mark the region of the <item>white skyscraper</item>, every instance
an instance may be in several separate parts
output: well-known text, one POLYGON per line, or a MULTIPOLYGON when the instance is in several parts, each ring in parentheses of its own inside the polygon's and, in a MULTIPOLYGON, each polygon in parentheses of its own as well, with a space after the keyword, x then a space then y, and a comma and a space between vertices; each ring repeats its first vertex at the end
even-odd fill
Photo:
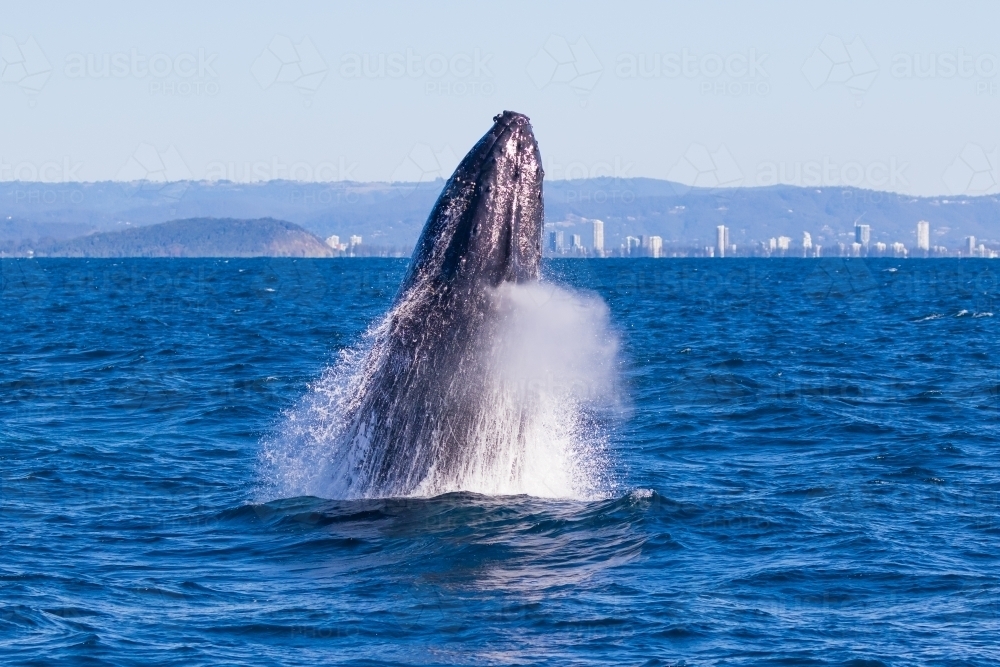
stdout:
POLYGON ((868 247, 870 240, 870 233, 871 229, 869 225, 865 224, 855 224, 855 242, 865 247, 868 247))
POLYGON ((977 251, 976 244, 976 236, 967 236, 966 239, 966 251, 967 255, 971 257, 975 255, 977 251))
POLYGON ((581 235, 577 234, 572 234, 571 237, 572 248, 575 253, 579 253, 583 251, 582 240, 581 235))
POLYGON ((803 248, 803 256, 808 257, 813 246, 811 236, 809 232, 804 231, 803 234, 802 246, 803 248))
POLYGON ((930 229, 929 222, 921 220, 917 224, 917 249, 926 252, 930 250, 930 229))
POLYGON ((562 230, 557 230, 553 232, 549 232, 549 252, 558 254, 562 252, 566 244, 564 240, 564 234, 562 230))
POLYGON ((357 246, 362 245, 363 241, 362 236, 353 235, 349 237, 349 245, 353 246, 357 246))
POLYGON ((340 240, 338 235, 332 235, 326 238, 325 243, 331 248, 336 250, 340 250, 340 240))
POLYGON ((649 253, 652 258, 660 258, 662 254, 662 238, 659 236, 649 236, 649 253))
POLYGON ((728 241, 728 228, 723 225, 719 225, 717 229, 716 256, 722 258, 726 256, 728 241))
POLYGON ((604 253, 604 223, 600 220, 593 220, 593 248, 595 256, 601 257, 604 253))
POLYGON ((790 247, 791 238, 786 236, 779 236, 776 241, 777 249, 784 251, 788 251, 790 247))

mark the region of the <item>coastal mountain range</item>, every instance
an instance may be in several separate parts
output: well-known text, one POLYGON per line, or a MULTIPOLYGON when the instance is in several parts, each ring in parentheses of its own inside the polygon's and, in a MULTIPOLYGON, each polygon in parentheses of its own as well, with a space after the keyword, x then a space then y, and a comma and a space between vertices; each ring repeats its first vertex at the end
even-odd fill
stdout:
MULTIPOLYGON (((52 183, 7 181, 0 184, 0 253, 8 255, 93 253, 110 252, 105 232, 128 231, 128 236, 117 239, 132 251, 163 255, 196 251, 219 252, 224 238, 235 243, 226 252, 259 254, 263 252, 318 253, 319 238, 361 236, 366 247, 391 249, 393 254, 409 254, 444 181, 440 179, 421 183, 389 183, 265 181, 253 184, 223 181, 52 183), (181 242, 177 234, 200 233, 198 225, 174 223, 150 236, 137 235, 135 229, 167 222, 212 218, 230 221, 215 239, 203 235, 181 242), (238 242, 235 221, 258 221, 272 219, 253 238, 263 246, 238 242), (273 226, 290 223, 313 238, 309 242, 289 227, 273 226), (282 242, 264 241, 268 234, 284 235, 282 242)), ((1000 243, 1000 196, 919 197, 848 187, 800 187, 787 185, 747 188, 694 188, 662 180, 597 178, 545 182, 546 229, 581 235, 585 247, 591 242, 592 219, 604 220, 605 247, 616 248, 629 236, 661 235, 665 246, 700 247, 714 244, 717 224, 729 226, 731 243, 746 247, 784 234, 796 242, 808 231, 814 243, 828 247, 853 241, 855 223, 870 225, 872 242, 901 242, 913 248, 917 220, 929 221, 933 243, 957 248, 970 234, 988 245, 1000 243)))

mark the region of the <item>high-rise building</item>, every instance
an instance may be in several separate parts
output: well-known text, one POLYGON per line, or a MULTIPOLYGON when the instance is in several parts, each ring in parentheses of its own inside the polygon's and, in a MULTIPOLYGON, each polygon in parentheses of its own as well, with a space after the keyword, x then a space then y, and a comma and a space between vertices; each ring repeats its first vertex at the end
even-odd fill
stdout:
POLYGON ((975 256, 977 250, 976 245, 976 236, 969 236, 965 238, 966 242, 966 252, 969 257, 975 256))
POLYGON ((362 236, 356 235, 351 235, 349 238, 349 246, 357 246, 362 245, 363 241, 362 236))
POLYGON ((811 236, 809 232, 804 231, 803 234, 802 246, 803 248, 803 256, 808 257, 809 253, 813 246, 811 236))
POLYGON ((340 240, 338 235, 331 235, 325 239, 325 243, 331 248, 336 250, 340 250, 340 240))
POLYGON ((855 242, 865 247, 868 247, 870 240, 870 233, 871 229, 869 225, 865 224, 855 224, 855 242))
POLYGON ((582 238, 580 234, 572 234, 571 237, 572 249, 575 253, 579 253, 583 251, 582 238))
POLYGON ((723 259, 726 255, 729 243, 729 231, 727 227, 723 225, 717 225, 716 255, 723 259))
POLYGON ((892 251, 894 257, 906 257, 907 253, 907 250, 904 244, 900 242, 894 242, 891 247, 892 251))
POLYGON ((650 236, 648 249, 649 251, 649 256, 655 258, 660 258, 662 254, 662 238, 659 236, 650 236))
POLYGON ((921 220, 917 224, 917 249, 926 252, 930 250, 930 229, 929 222, 921 220))
POLYGON ((786 236, 779 236, 777 239, 777 248, 782 251, 788 251, 790 247, 791 238, 786 236))
POLYGON ((564 237, 564 232, 560 230, 550 232, 549 237, 549 251, 556 254, 562 253, 565 246, 564 237))
POLYGON ((626 245, 625 249, 627 255, 638 255, 639 250, 641 247, 641 238, 632 236, 626 236, 626 245))
POLYGON ((594 254, 599 257, 604 255, 604 223, 600 220, 592 220, 593 230, 593 246, 594 254))

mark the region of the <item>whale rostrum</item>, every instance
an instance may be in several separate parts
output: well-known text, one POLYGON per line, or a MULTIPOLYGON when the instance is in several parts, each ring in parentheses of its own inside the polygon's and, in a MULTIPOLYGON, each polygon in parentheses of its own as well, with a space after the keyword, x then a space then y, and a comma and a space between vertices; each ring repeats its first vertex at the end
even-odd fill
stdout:
POLYGON ((467 154, 446 183, 422 231, 407 272, 389 314, 372 333, 372 343, 349 395, 336 466, 347 484, 346 495, 354 497, 382 497, 417 493, 433 481, 434 488, 449 488, 479 471, 518 476, 525 426, 531 419, 532 406, 525 396, 500 385, 492 371, 503 317, 502 285, 538 281, 542 247, 543 206, 542 195, 543 170, 539 151, 528 117, 507 110, 494 118, 494 125, 467 154))

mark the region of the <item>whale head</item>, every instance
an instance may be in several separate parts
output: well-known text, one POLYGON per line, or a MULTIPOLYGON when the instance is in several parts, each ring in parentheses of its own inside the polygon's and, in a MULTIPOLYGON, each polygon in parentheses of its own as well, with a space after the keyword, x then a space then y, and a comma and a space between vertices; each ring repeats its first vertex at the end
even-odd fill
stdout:
POLYGON ((407 277, 403 282, 401 295, 415 287, 447 286, 451 292, 468 293, 488 286, 495 287, 504 282, 523 282, 538 279, 542 249, 543 204, 542 199, 543 172, 539 150, 528 117, 510 110, 495 116, 493 126, 466 155, 447 182, 432 211, 417 243, 407 277))

